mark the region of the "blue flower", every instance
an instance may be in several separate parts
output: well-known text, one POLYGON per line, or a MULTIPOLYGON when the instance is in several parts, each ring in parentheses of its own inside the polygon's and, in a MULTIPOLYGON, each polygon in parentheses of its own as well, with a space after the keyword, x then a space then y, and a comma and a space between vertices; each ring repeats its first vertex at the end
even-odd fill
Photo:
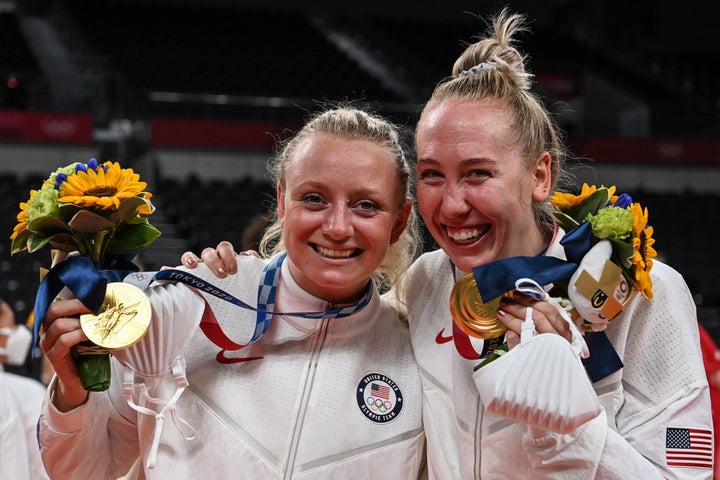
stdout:
POLYGON ((621 208, 628 208, 632 202, 632 199, 630 195, 623 193, 624 194, 620 194, 617 200, 614 205, 615 206, 621 208))
POLYGON ((67 180, 67 175, 63 173, 57 173, 55 181, 55 190, 59 190, 61 185, 67 180))

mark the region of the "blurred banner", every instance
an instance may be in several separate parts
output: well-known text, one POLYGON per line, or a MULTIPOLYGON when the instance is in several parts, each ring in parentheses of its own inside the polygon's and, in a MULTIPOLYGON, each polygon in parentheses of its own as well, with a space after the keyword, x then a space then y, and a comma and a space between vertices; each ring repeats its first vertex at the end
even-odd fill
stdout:
MULTIPOLYGON (((573 157, 590 159, 602 163, 629 164, 720 165, 720 140, 629 137, 571 136, 566 140, 573 157)), ((282 139, 287 133, 295 130, 298 126, 267 122, 222 121, 167 118, 150 119, 150 145, 162 146, 212 149, 271 150, 278 139, 282 139)), ((87 144, 93 144, 93 124, 91 114, 67 114, 0 110, 0 140, 10 141, 46 143, 87 144)))

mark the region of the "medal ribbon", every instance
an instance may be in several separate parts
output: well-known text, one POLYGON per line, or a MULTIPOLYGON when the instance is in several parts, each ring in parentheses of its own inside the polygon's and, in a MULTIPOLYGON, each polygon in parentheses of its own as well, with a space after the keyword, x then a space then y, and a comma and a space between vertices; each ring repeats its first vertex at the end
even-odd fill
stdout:
MULTIPOLYGON (((592 246, 592 234, 590 222, 585 222, 566 234, 560 242, 563 246, 568 260, 547 256, 523 257, 524 256, 506 258, 473 268, 472 272, 477 284, 481 296, 484 301, 494 299, 513 289, 517 279, 527 277, 541 285, 545 285, 569 278, 577 269, 582 258, 592 246)), ((594 383, 623 367, 623 363, 608 338, 605 331, 586 334, 586 341, 591 356, 582 360, 589 376, 594 383)))
MULTIPOLYGON (((452 340, 457 352, 464 358, 471 360, 476 360, 485 358, 494 353, 496 349, 504 343, 505 337, 504 332, 495 338, 489 339, 483 339, 479 337, 472 336, 458 326, 457 322, 453 318, 452 327, 452 340)), ((455 265, 451 262, 450 263, 453 279, 457 274, 455 265)))
POLYGON ((70 257, 51 268, 40 283, 35 299, 33 333, 35 346, 39 340, 39 331, 49 306, 64 287, 68 287, 79 300, 96 315, 104 302, 107 282, 119 282, 130 273, 138 270, 138 266, 123 258, 110 258, 99 267, 90 257, 83 255, 79 255, 70 257))
POLYGON ((255 329, 252 337, 247 344, 237 343, 229 338, 221 328, 210 308, 206 308, 200 327, 209 339, 223 350, 218 355, 219 362, 224 350, 232 351, 238 350, 258 340, 269 328, 273 315, 280 315, 319 319, 324 318, 341 318, 349 316, 364 308, 370 301, 373 295, 372 281, 368 283, 365 294, 361 300, 352 304, 323 311, 289 312, 282 312, 274 310, 278 282, 282 263, 286 257, 286 252, 273 258, 264 268, 258 290, 257 299, 257 307, 252 306, 224 291, 207 281, 185 271, 174 269, 167 269, 156 272, 144 272, 127 276, 125 280, 135 284, 144 289, 154 280, 166 280, 184 283, 203 293, 209 294, 243 308, 257 312, 255 329))

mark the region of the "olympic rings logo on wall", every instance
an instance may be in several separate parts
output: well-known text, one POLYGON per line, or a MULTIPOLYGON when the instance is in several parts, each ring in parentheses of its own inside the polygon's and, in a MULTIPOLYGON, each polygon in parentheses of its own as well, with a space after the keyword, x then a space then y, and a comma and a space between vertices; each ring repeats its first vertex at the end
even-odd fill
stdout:
POLYGON ((394 381, 385 375, 380 373, 371 373, 364 376, 360 381, 357 388, 357 401, 360 411, 366 418, 375 423, 386 423, 395 419, 401 413, 403 402, 403 398, 399 387, 394 381))

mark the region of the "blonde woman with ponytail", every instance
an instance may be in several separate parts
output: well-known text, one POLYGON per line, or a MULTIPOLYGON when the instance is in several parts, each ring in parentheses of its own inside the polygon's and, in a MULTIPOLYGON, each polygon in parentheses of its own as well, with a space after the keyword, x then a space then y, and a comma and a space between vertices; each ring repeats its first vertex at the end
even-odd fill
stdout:
POLYGON ((417 200, 420 214, 441 249, 422 255, 411 268, 405 285, 412 342, 423 380, 424 404, 430 478, 441 479, 711 479, 710 400, 699 353, 697 325, 692 299, 680 274, 657 260, 650 271, 655 295, 649 301, 637 294, 599 336, 604 333, 624 367, 593 376, 593 384, 578 361, 579 377, 571 381, 562 363, 542 362, 568 345, 590 346, 589 359, 604 359, 605 352, 593 347, 587 334, 584 339, 548 300, 516 293, 500 302, 496 316, 508 330, 505 337, 511 349, 508 355, 476 369, 494 347, 492 341, 471 338, 454 324, 448 304, 456 284, 475 268, 513 257, 567 257, 561 241, 566 233, 554 223, 549 198, 563 178, 564 149, 552 117, 531 89, 531 77, 514 37, 525 28, 525 17, 504 11, 494 18, 488 35, 468 47, 454 64, 452 77, 438 85, 423 110, 416 131, 417 163, 417 200), (551 333, 568 340, 531 362, 521 348, 528 327, 536 334, 551 333))

